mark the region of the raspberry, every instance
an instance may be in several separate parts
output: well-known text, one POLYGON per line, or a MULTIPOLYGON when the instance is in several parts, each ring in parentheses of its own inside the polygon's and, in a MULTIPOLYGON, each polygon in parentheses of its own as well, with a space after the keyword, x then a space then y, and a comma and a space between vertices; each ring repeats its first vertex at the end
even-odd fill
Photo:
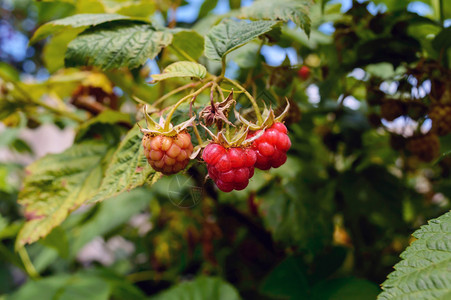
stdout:
MULTIPOLYGON (((257 160, 254 166, 262 170, 267 170, 272 167, 277 168, 284 164, 287 158, 286 153, 291 146, 291 142, 287 134, 287 129, 285 125, 279 122, 277 122, 263 132, 263 135, 253 142, 252 147, 255 151, 257 156, 257 160)), ((251 137, 259 133, 261 131, 257 131, 254 133, 250 134, 251 137)))
POLYGON ((441 136, 445 135, 451 132, 451 105, 436 105, 431 108, 431 109, 429 113, 429 116, 432 121, 432 130, 441 136))
POLYGON ((202 158, 207 164, 209 177, 214 181, 219 189, 224 192, 229 192, 233 190, 242 190, 247 187, 249 180, 254 175, 254 165, 257 159, 255 151, 251 149, 238 147, 226 148, 219 144, 215 143, 208 144, 203 151, 202 158))
POLYGON ((304 65, 304 66, 301 67, 298 71, 298 76, 303 80, 307 80, 309 78, 310 74, 310 68, 304 65))
POLYGON ((144 146, 144 153, 149 163, 153 169, 166 175, 174 174, 185 168, 188 165, 193 148, 190 135, 184 131, 172 137, 170 136, 145 134, 142 140, 143 148, 144 146))
POLYGON ((388 121, 392 121, 406 113, 406 107, 404 103, 400 101, 396 100, 386 100, 382 103, 381 108, 381 117, 386 120, 388 121))
POLYGON ((440 144, 437 134, 429 133, 425 135, 420 135, 411 137, 407 140, 407 144, 406 146, 407 150, 411 152, 412 154, 416 156, 421 160, 426 162, 430 162, 435 159, 439 155, 440 149, 440 144))

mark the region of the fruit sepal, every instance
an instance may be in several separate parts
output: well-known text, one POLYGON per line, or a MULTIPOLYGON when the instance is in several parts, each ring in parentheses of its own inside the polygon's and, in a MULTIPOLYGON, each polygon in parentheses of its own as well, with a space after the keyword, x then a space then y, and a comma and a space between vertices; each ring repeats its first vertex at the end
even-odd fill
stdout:
POLYGON ((149 116, 147 109, 147 104, 144 108, 144 113, 146 121, 147 129, 142 128, 140 127, 141 132, 145 134, 171 136, 175 136, 181 132, 185 131, 187 127, 191 126, 196 116, 194 116, 188 120, 182 123, 175 126, 169 123, 169 130, 165 130, 165 123, 168 121, 161 116, 158 123, 149 116))
POLYGON ((238 131, 236 131, 232 137, 228 139, 225 128, 216 135, 210 131, 207 127, 201 124, 209 135, 210 135, 214 143, 220 144, 226 148, 243 147, 249 147, 257 139, 264 133, 264 129, 253 137, 248 138, 249 127, 241 126, 238 131))
POLYGON ((263 123, 257 122, 258 123, 253 123, 247 120, 236 111, 235 112, 235 116, 239 121, 247 126, 248 130, 254 131, 263 130, 270 127, 275 123, 278 122, 282 122, 285 117, 290 109, 290 105, 288 99, 286 99, 287 103, 287 105, 284 110, 280 115, 276 117, 274 111, 270 106, 269 110, 266 106, 262 114, 263 119, 263 123))

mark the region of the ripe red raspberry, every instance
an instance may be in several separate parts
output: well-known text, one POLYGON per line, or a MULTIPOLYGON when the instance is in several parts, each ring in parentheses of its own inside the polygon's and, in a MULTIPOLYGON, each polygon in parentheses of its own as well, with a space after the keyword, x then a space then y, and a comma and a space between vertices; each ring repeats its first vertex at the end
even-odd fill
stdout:
MULTIPOLYGON (((291 142, 287 134, 287 129, 285 125, 279 122, 277 122, 263 132, 263 135, 253 142, 252 147, 256 152, 257 158, 255 165, 258 168, 262 170, 267 170, 272 167, 277 168, 284 164, 287 158, 286 153, 291 146, 291 142)), ((257 131, 254 133, 250 134, 251 137, 259 133, 261 131, 257 131)))
POLYGON ((182 132, 173 137, 169 136, 145 134, 142 140, 142 142, 144 149, 144 153, 149 163, 154 170, 161 172, 166 175, 174 174, 182 170, 188 165, 193 148, 190 135, 186 132, 182 132))
POLYGON ((214 181, 219 189, 224 192, 229 192, 233 190, 242 190, 247 187, 249 180, 254 175, 254 165, 257 159, 255 151, 251 149, 235 147, 230 148, 226 148, 219 144, 213 143, 207 145, 203 151, 202 158, 207 164, 209 177, 214 181))
POLYGON ((309 78, 310 74, 310 68, 304 65, 298 70, 298 76, 303 80, 307 80, 309 78))
POLYGON ((441 136, 446 135, 451 132, 451 105, 436 105, 431 108, 431 109, 429 113, 429 116, 432 121, 432 130, 441 136))

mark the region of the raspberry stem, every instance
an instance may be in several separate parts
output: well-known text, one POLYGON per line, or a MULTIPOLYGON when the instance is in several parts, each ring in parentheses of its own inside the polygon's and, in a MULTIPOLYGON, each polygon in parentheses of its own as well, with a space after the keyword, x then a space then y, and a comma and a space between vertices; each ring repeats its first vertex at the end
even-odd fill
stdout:
POLYGON ((164 125, 164 130, 169 132, 171 119, 173 115, 177 108, 187 100, 191 98, 194 98, 190 101, 194 101, 197 96, 203 91, 209 87, 212 86, 213 82, 208 82, 203 86, 196 91, 184 97, 175 104, 174 105, 171 110, 168 114, 164 125))
POLYGON ((187 84, 175 89, 161 97, 152 103, 152 106, 156 106, 173 95, 174 95, 186 89, 190 88, 195 87, 201 83, 199 82, 195 82, 197 83, 192 82, 192 83, 187 84))
POLYGON ((224 77, 224 79, 232 84, 241 90, 247 97, 251 102, 256 114, 257 118, 259 124, 263 124, 263 119, 259 108, 255 100, 246 89, 237 82, 234 80, 224 77))
POLYGON ((24 89, 18 84, 14 82, 11 82, 14 86, 16 90, 20 92, 26 99, 28 101, 32 103, 42 107, 60 116, 66 117, 80 123, 84 121, 84 119, 80 117, 76 114, 69 111, 57 108, 54 107, 40 100, 36 99, 35 99, 24 89))

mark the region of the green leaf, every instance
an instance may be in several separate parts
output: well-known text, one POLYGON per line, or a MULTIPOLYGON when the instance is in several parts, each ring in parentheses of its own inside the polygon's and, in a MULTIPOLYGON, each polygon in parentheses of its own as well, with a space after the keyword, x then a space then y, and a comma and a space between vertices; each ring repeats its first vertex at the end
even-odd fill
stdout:
POLYGON ((292 21, 299 26, 309 35, 310 31, 310 26, 309 9, 312 4, 312 0, 255 0, 251 6, 242 8, 240 17, 258 20, 265 19, 263 20, 292 21))
POLYGON ((261 292, 270 296, 278 297, 282 296, 291 299, 308 299, 308 292, 309 288, 308 283, 306 266, 302 262, 302 258, 291 256, 286 259, 276 266, 266 278, 263 282, 260 288, 261 292))
POLYGON ((379 295, 378 299, 449 299, 451 295, 451 278, 450 274, 451 266, 451 212, 448 212, 436 219, 430 220, 427 225, 423 226, 412 234, 419 240, 414 241, 401 255, 402 261, 398 263, 394 266, 395 270, 382 285, 383 292, 379 295))
POLYGON ((113 23, 103 24, 86 30, 75 39, 69 43, 65 58, 66 66, 71 67, 90 65, 97 66, 105 70, 122 67, 127 67, 131 69, 138 67, 144 63, 147 59, 153 59, 162 49, 170 44, 172 40, 172 34, 168 32, 156 31, 151 25, 134 22, 117 21, 113 23))
POLYGON ((204 17, 217 6, 218 2, 218 0, 205 0, 200 8, 198 16, 198 19, 200 19, 204 17))
POLYGON ((130 115, 116 111, 110 110, 105 110, 98 115, 83 123, 78 127, 77 133, 75 139, 76 143, 80 141, 87 136, 87 135, 95 125, 100 124, 104 124, 111 125, 123 122, 124 123, 130 123, 130 115))
POLYGON ((175 54, 181 59, 186 59, 189 57, 196 60, 203 54, 204 44, 204 40, 203 36, 196 32, 192 30, 184 30, 174 34, 172 43, 171 48, 175 50, 175 54))
POLYGON ((38 41, 43 39, 52 34, 58 33, 68 28, 80 28, 97 25, 102 23, 109 22, 115 20, 129 19, 129 17, 117 14, 79 14, 50 22, 45 24, 38 28, 30 40, 30 45, 38 41))
MULTIPOLYGON (((324 183, 322 190, 313 190, 308 186, 295 181, 285 185, 275 184, 267 187, 261 195, 262 201, 259 208, 266 228, 270 230, 275 241, 278 241, 290 246, 294 246, 315 252, 327 245, 331 243, 333 228, 332 223, 326 216, 331 215, 331 211, 335 189, 335 182, 331 181, 328 185, 324 183), (321 199, 320 203, 314 199, 321 199)), ((289 162, 276 171, 288 173, 295 164, 289 162)))
POLYGON ((69 42, 76 38, 78 34, 83 30, 81 29, 77 30, 69 30, 59 33, 55 35, 45 44, 42 55, 45 65, 49 72, 52 73, 64 67, 64 61, 65 53, 67 49, 69 42))
POLYGON ((152 75, 153 81, 161 81, 169 78, 180 77, 193 77, 201 79, 205 78, 207 72, 206 68, 202 65, 194 62, 184 61, 179 61, 181 62, 176 62, 166 67, 161 74, 152 75))
POLYGON ((136 189, 129 192, 119 195, 101 203, 95 212, 95 214, 90 217, 88 221, 79 226, 75 227, 69 236, 71 241, 70 257, 74 257, 83 246, 97 236, 101 236, 107 234, 112 230, 128 221, 132 216, 138 213, 149 204, 149 202, 152 198, 150 191, 145 189, 136 189), (133 203, 133 205, 128 204, 133 203))
POLYGON ((318 284, 312 289, 312 293, 316 296, 315 299, 330 300, 338 300, 342 299, 351 300, 372 300, 376 298, 380 291, 380 288, 374 283, 364 279, 355 278, 354 276, 349 278, 337 278, 325 281, 318 284))
POLYGON ((234 61, 239 67, 244 69, 249 68, 253 68, 257 67, 260 62, 259 59, 259 53, 260 45, 257 43, 251 42, 236 50, 231 56, 234 55, 230 59, 234 61))
POLYGON ((205 54, 210 59, 220 61, 226 54, 243 45, 263 34, 270 31, 277 22, 271 21, 257 21, 253 22, 241 21, 236 21, 231 19, 227 19, 212 28, 205 38, 205 54))
POLYGON ((86 274, 76 274, 71 276, 64 274, 59 274, 59 275, 46 278, 36 281, 30 280, 16 292, 5 299, 10 300, 21 300, 36 299, 38 294, 40 300, 49 300, 58 299, 73 300, 77 299, 96 300, 110 299, 111 289, 110 285, 104 280, 98 277, 86 274))
POLYGON ((62 228, 58 226, 53 229, 50 234, 40 241, 40 243, 48 247, 54 248, 54 249, 58 251, 60 256, 66 258, 69 252, 69 245, 66 233, 62 228))
POLYGON ((25 209, 25 215, 28 220, 18 235, 16 242, 17 249, 25 244, 31 243, 45 236, 68 216, 69 212, 77 208, 94 195, 100 184, 103 172, 102 163, 113 145, 107 143, 103 141, 96 141, 90 140, 73 146, 62 153, 48 155, 31 164, 26 170, 27 174, 23 188, 19 195, 18 201, 25 209))
POLYGON ((229 5, 232 10, 235 9, 239 9, 241 6, 241 0, 229 0, 229 5))
POLYGON ((445 28, 439 33, 437 35, 432 41, 432 45, 436 51, 440 53, 441 50, 442 52, 442 49, 446 51, 447 48, 451 47, 451 27, 446 27, 448 28, 445 28))
POLYGON ((9 81, 18 81, 20 80, 20 76, 18 71, 12 66, 4 62, 0 62, 0 78, 2 78, 9 81))
POLYGON ((139 18, 146 19, 154 13, 156 9, 156 3, 153 1, 133 1, 135 0, 127 1, 117 1, 103 0, 104 5, 107 6, 107 11, 117 13, 123 15, 139 18))
POLYGON ((197 277, 195 280, 187 282, 183 282, 156 296, 149 299, 154 300, 208 300, 212 299, 219 300, 236 300, 240 299, 239 295, 235 288, 228 283, 219 278, 211 277, 197 277))
POLYGON ((98 193, 89 202, 98 202, 114 196, 142 185, 148 182, 152 183, 159 179, 161 173, 157 173, 150 167, 144 154, 144 150, 142 146, 142 134, 136 124, 128 133, 112 157, 111 162, 106 172, 98 193))

